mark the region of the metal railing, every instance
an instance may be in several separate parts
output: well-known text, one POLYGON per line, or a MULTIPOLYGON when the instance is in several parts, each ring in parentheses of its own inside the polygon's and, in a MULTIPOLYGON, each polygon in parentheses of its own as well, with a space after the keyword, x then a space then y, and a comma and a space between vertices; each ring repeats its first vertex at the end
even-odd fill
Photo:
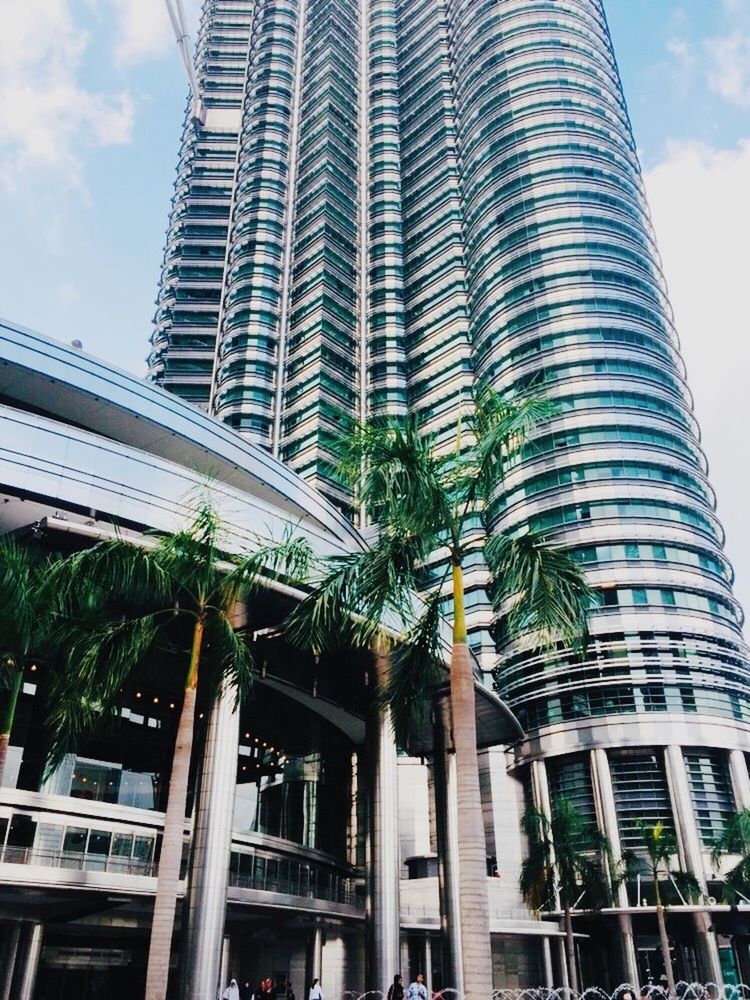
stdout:
POLYGON ((61 869, 154 877, 158 874, 155 862, 128 857, 59 850, 47 851, 34 847, 20 847, 6 845, 0 849, 0 863, 8 863, 22 865, 31 865, 61 869))

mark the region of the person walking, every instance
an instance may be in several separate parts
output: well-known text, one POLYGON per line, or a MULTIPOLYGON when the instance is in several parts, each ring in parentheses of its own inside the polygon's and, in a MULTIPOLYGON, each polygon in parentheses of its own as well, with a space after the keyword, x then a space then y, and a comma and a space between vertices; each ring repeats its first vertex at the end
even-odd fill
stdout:
POLYGON ((295 1000, 295 995, 292 988, 292 983, 287 980, 286 987, 286 995, 285 1000, 295 1000))
POLYGON ((422 973, 418 973, 414 982, 411 983, 408 990, 408 1000, 427 1000, 427 989, 424 982, 424 977, 422 973))
POLYGON ((225 990, 222 996, 224 1000, 240 1000, 240 991, 236 979, 232 978, 229 985, 225 990))
POLYGON ((243 985, 240 988, 240 1000, 253 1000, 254 996, 254 992, 252 987, 249 981, 245 981, 243 985))
POLYGON ((315 978, 309 992, 308 1000, 324 1000, 324 996, 319 979, 315 978))
POLYGON ((394 975, 394 980, 388 990, 387 996, 387 1000, 404 1000, 404 989, 401 974, 394 975))

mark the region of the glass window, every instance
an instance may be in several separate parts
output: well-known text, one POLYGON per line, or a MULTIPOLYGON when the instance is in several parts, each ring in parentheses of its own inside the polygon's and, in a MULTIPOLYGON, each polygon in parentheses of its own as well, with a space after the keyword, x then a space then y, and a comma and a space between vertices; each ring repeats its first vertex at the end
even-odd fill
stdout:
POLYGON ((684 754, 689 780, 693 805, 697 820, 701 840, 704 846, 711 847, 722 833, 729 819, 735 810, 735 806, 726 754, 721 751, 689 751, 684 754))
POLYGON ((675 830, 662 753, 658 752, 630 753, 611 754, 610 759, 613 787, 620 837, 624 848, 639 849, 642 840, 638 823, 643 822, 651 826, 660 820, 671 831, 675 830))

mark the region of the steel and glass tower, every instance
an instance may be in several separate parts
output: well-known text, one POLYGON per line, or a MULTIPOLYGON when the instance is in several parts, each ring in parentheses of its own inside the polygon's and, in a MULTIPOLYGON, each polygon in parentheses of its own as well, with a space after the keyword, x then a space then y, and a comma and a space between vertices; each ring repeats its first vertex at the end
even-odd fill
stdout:
MULTIPOLYGON (((151 377, 277 453, 347 512, 351 502, 334 477, 331 448, 345 415, 418 414, 427 430, 448 444, 477 379, 507 393, 543 392, 559 404, 558 415, 537 431, 487 519, 488 530, 534 528, 575 551, 599 596, 586 652, 499 649, 489 636, 485 572, 478 564, 467 582, 475 649, 496 683, 531 735, 516 755, 515 770, 542 803, 564 789, 606 829, 617 848, 633 843, 636 819, 663 818, 678 830, 682 862, 707 886, 712 872, 701 854, 732 808, 750 804, 744 751, 750 747, 750 673, 732 581, 645 198, 642 179, 602 0, 206 0, 198 45, 198 67, 207 113, 205 125, 186 120, 150 357, 151 377)), ((718 968, 716 944, 696 917, 696 955, 718 968)))

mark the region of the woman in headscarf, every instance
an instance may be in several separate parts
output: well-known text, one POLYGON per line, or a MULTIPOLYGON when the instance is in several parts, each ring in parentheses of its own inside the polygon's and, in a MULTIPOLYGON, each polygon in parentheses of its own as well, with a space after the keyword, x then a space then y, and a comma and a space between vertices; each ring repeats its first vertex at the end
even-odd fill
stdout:
POLYGON ((240 991, 236 979, 232 978, 229 985, 225 990, 222 996, 223 1000, 240 1000, 240 991))

